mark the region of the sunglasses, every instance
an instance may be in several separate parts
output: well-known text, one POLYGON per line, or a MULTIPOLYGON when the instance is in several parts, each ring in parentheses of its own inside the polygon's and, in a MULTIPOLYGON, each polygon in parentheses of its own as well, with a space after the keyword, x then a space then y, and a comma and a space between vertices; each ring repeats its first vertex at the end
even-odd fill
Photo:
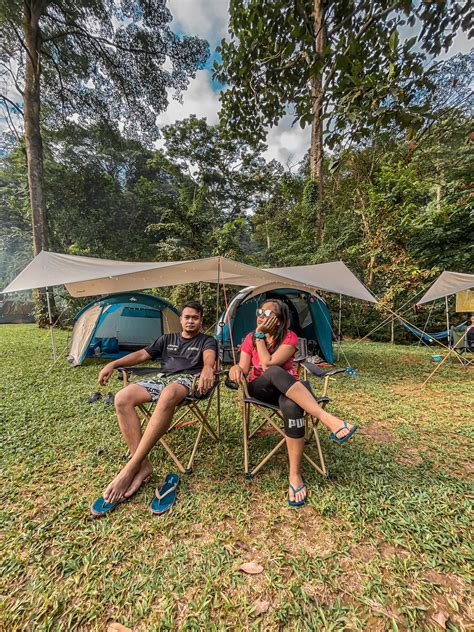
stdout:
POLYGON ((268 318, 273 315, 276 316, 277 316, 272 310, 268 309, 266 309, 258 308, 256 311, 256 316, 259 317, 263 316, 266 318, 268 318))

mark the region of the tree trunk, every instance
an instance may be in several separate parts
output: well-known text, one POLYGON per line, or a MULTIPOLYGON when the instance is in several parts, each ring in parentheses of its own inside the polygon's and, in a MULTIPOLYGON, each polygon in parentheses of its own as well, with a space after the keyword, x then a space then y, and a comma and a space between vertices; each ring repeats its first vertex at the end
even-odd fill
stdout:
MULTIPOLYGON (((312 78, 311 90, 312 104, 312 118, 311 137, 310 160, 310 178, 317 188, 316 229, 317 242, 322 243, 324 235, 324 220, 322 208, 322 201, 324 193, 323 162, 323 156, 324 152, 323 143, 323 104, 322 71, 312 78)), ((313 18, 314 30, 316 39, 315 44, 315 51, 317 56, 322 58, 326 42, 325 11, 324 4, 324 0, 314 0, 313 18)))
MULTIPOLYGON (((43 149, 40 125, 40 109, 41 105, 40 84, 40 37, 39 20, 46 3, 24 3, 25 8, 23 26, 23 34, 26 51, 24 99, 24 121, 30 203, 31 209, 33 241, 33 252, 35 256, 48 248, 47 225, 45 213, 43 161, 43 149)), ((34 292, 36 306, 36 318, 39 326, 48 326, 48 312, 46 294, 42 289, 34 292)))

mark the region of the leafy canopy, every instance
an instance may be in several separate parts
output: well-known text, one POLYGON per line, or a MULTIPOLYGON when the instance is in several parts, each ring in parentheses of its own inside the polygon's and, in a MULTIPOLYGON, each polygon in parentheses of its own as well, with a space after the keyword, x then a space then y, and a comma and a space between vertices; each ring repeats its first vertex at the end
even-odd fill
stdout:
POLYGON ((313 14, 314 0, 230 0, 229 40, 222 41, 219 51, 223 61, 214 65, 215 77, 229 87, 221 95, 221 119, 231 131, 250 141, 264 139, 268 126, 276 125, 284 114, 291 111, 302 127, 312 122, 314 115, 311 86, 316 77, 322 78, 323 106, 327 142, 331 147, 349 136, 357 141, 363 140, 373 128, 386 126, 394 122, 404 128, 418 129, 429 107, 424 90, 433 88, 424 66, 427 58, 449 47, 457 30, 472 28, 472 15, 467 1, 419 2, 415 0, 337 0, 323 3, 325 10, 324 24, 326 44, 322 53, 317 53, 313 14), (419 35, 402 42, 400 31, 417 25, 420 29, 419 35))
POLYGON ((22 28, 25 20, 39 18, 38 46, 41 60, 42 105, 49 127, 74 115, 83 123, 94 121, 122 123, 124 134, 151 142, 157 135, 156 116, 168 106, 168 91, 174 91, 174 96, 179 99, 189 80, 205 62, 209 53, 207 42, 196 37, 179 36, 170 29, 172 15, 163 0, 84 0, 77 2, 62 0, 34 0, 29 3, 14 2, 2 3, 0 14, 0 77, 10 85, 14 84, 19 94, 23 93, 26 49, 23 43, 22 28))

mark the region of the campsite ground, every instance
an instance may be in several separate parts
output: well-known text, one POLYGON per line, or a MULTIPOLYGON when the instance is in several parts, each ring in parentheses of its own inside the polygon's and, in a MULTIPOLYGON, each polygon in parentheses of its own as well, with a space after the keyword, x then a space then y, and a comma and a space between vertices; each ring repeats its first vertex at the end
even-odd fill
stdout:
MULTIPOLYGON (((472 519, 473 432, 468 423, 473 404, 473 373, 454 362, 445 364, 425 389, 420 386, 434 365, 428 349, 367 343, 345 345, 351 364, 360 371, 357 377, 342 376, 331 384, 334 412, 360 424, 360 431, 348 446, 333 445, 323 433, 323 446, 332 476, 328 482, 307 469, 310 503, 298 511, 286 505, 286 461, 282 453, 249 485, 240 474, 242 458, 238 408, 234 393, 224 391, 223 440, 216 446, 205 436, 193 476, 183 480, 173 513, 155 518, 146 510, 158 481, 174 467, 159 448, 151 456, 156 468, 153 478, 139 494, 106 518, 95 522, 88 517, 89 504, 120 466, 122 450, 112 407, 100 402, 88 406, 87 398, 96 388, 97 363, 71 370, 62 359, 50 372, 49 334, 30 325, 3 325, 0 329, 2 344, 0 413, 3 431, 2 523, 3 527, 1 630, 104 630, 114 621, 138 631, 168 629, 357 630, 466 630, 474 626, 474 614, 469 600, 470 544, 468 526, 472 519), (246 575, 237 569, 248 560, 264 566, 259 575, 246 575)), ((184 429, 173 438, 176 444, 189 445, 192 429, 184 429)), ((256 440, 259 445, 271 445, 274 435, 256 440)), ((67 333, 59 333, 60 347, 65 346, 67 333)))

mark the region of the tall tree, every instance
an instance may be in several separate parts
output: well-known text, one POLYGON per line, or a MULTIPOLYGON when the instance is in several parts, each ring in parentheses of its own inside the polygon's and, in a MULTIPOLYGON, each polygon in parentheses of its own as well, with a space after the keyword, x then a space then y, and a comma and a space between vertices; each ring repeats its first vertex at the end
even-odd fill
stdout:
POLYGON ((428 106, 422 99, 422 88, 430 87, 429 74, 424 67, 427 57, 448 49, 458 28, 472 29, 472 15, 468 4, 449 0, 441 2, 419 2, 415 0, 334 0, 230 0, 230 39, 221 43, 222 62, 215 65, 215 77, 229 86, 221 95, 221 118, 231 131, 249 140, 265 138, 268 126, 275 125, 290 108, 302 127, 311 123, 310 177, 316 190, 315 218, 317 240, 322 241, 324 226, 321 200, 324 192, 323 161, 323 125, 326 144, 330 147, 344 140, 364 140, 374 125, 383 126, 393 121, 404 127, 419 128, 428 106), (399 36, 400 28, 418 27, 419 35, 404 41, 399 36))
MULTIPOLYGON (((120 121, 126 133, 150 142, 157 134, 156 117, 168 104, 168 89, 174 89, 177 98, 187 85, 189 80, 208 57, 208 43, 195 37, 178 37, 170 28, 171 14, 162 0, 84 0, 72 3, 61 0, 25 0, 21 2, 3 2, 0 14, 0 66, 6 85, 14 85, 21 96, 32 220, 34 254, 48 247, 48 234, 45 210, 42 123, 42 111, 51 124, 74 115, 88 121, 120 121), (168 60, 170 70, 163 67, 168 60)), ((9 94, 0 95, 5 106, 22 109, 9 94)))
POLYGON ((205 119, 199 119, 195 115, 162 129, 168 157, 190 177, 203 192, 211 205, 218 210, 223 221, 231 221, 242 216, 247 209, 254 208, 256 204, 267 192, 275 175, 281 173, 281 166, 275 160, 267 164, 261 154, 267 147, 261 142, 250 145, 240 139, 226 138, 220 125, 208 125, 205 119))

